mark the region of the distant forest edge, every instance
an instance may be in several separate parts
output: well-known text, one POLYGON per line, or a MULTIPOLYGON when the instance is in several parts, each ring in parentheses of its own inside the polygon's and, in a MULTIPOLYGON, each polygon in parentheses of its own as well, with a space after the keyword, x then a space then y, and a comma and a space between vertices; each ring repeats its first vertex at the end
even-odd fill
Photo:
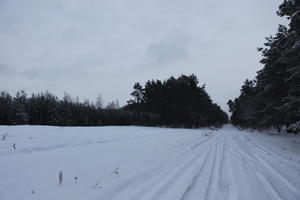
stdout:
POLYGON ((100 95, 95 104, 88 101, 81 102, 78 100, 74 100, 71 96, 66 93, 62 100, 49 92, 44 92, 28 96, 25 91, 21 90, 13 97, 7 91, 2 91, 0 95, 0 125, 22 125, 26 124, 33 125, 81 126, 131 125, 158 126, 194 128, 208 126, 219 126, 228 122, 228 116, 217 104, 213 103, 206 91, 204 86, 198 87, 198 78, 194 75, 182 75, 177 78, 171 77, 164 81, 157 80, 147 81, 143 88, 139 83, 135 83, 131 94, 132 99, 128 101, 126 106, 119 108, 117 101, 113 101, 104 108, 101 96, 100 95))
POLYGON ((268 37, 264 48, 258 48, 262 53, 263 58, 260 62, 264 65, 263 69, 257 72, 257 77, 253 80, 246 80, 242 87, 240 96, 232 101, 231 99, 228 104, 232 113, 231 122, 235 125, 243 127, 258 128, 268 128, 273 126, 279 128, 286 127, 287 131, 296 133, 300 131, 300 0, 285 0, 279 7, 277 14, 282 17, 286 16, 289 21, 288 27, 279 24, 277 35, 268 37))
MULTIPOLYGON (((94 104, 87 101, 83 102, 75 101, 67 94, 61 101, 49 92, 34 94, 30 97, 23 91, 18 92, 15 97, 4 91, 0 95, 0 125, 27 124, 38 125, 83 126, 122 125, 135 125, 181 127, 192 128, 221 125, 228 122, 228 116, 218 105, 213 102, 205 90, 205 85, 199 87, 196 75, 182 75, 177 78, 171 77, 165 81, 155 80, 147 81, 143 87, 139 82, 134 84, 134 91, 130 94, 133 98, 127 102, 126 106, 119 108, 118 103, 113 101, 104 109, 101 103, 101 98, 94 104)), ((252 80, 246 80, 243 85, 239 97, 228 101, 229 109, 232 114, 230 120, 232 124, 245 128, 261 129, 275 127, 279 130, 283 128, 288 132, 300 133, 300 0, 285 0, 279 7, 277 14, 282 17, 286 16, 289 21, 289 26, 279 25, 277 35, 266 38, 265 47, 257 49, 262 52, 263 57, 260 62, 264 65, 263 69, 257 72, 257 76, 252 80)))

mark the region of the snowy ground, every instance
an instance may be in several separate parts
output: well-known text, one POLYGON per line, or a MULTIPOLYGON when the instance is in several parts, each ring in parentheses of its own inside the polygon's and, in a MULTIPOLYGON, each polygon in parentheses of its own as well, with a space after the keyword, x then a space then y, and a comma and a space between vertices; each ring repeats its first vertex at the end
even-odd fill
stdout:
POLYGON ((142 200, 217 200, 221 199, 240 200, 281 200, 300 200, 300 137, 292 135, 279 136, 253 133, 238 130, 228 125, 217 131, 207 129, 195 130, 136 127, 107 127, 69 128, 38 126, 0 126, 0 200, 18 200, 22 199, 31 200, 142 200), (58 185, 58 172, 63 170, 63 185, 58 185), (78 177, 78 184, 75 183, 74 177, 78 177), (12 147, 15 142, 16 150, 12 147))

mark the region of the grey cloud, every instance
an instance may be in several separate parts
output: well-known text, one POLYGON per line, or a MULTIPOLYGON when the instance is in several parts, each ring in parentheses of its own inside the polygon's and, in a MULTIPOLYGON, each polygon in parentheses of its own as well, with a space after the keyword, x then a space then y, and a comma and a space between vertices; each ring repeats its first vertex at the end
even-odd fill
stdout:
POLYGON ((0 74, 3 75, 10 75, 16 73, 16 71, 12 68, 5 64, 0 62, 0 74))
POLYGON ((159 42, 151 45, 147 48, 146 53, 146 57, 150 60, 150 64, 157 65, 161 66, 169 63, 187 59, 188 55, 188 53, 185 47, 179 45, 174 43, 168 42, 159 42))
POLYGON ((25 0, 0 0, 0 85, 4 90, 13 91, 24 88, 29 92, 48 89, 59 95, 66 91, 84 98, 94 99, 98 91, 102 91, 102 96, 108 101, 118 98, 124 104, 128 99, 134 82, 154 78, 164 79, 171 75, 176 76, 182 73, 188 74, 195 73, 201 81, 207 84, 208 93, 212 95, 213 99, 225 109, 228 96, 233 97, 238 95, 239 89, 244 79, 254 77, 256 70, 260 67, 259 63, 260 55, 254 50, 264 42, 264 37, 274 33, 278 24, 283 22, 274 13, 282 0, 269 0, 265 1, 257 0, 234 0, 230 1, 218 0, 153 0, 149 1, 133 0, 124 1, 114 0, 55 0, 47 1, 25 0), (224 88, 228 88, 228 95, 224 96, 224 88))
POLYGON ((63 69, 60 70, 59 68, 52 67, 33 67, 35 68, 30 68, 22 71, 21 74, 21 75, 25 77, 38 79, 42 78, 45 79, 58 78, 58 77, 63 75, 63 73, 67 72, 63 69))

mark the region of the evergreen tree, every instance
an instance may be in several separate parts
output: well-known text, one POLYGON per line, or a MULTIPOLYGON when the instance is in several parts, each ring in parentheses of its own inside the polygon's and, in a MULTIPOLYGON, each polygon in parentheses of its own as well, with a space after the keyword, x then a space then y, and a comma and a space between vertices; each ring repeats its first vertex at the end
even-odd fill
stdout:
POLYGON ((6 91, 2 91, 0 94, 0 124, 9 124, 11 123, 9 119, 10 108, 12 107, 12 99, 11 95, 7 92, 6 91))
POLYGON ((223 111, 215 103, 214 105, 205 90, 205 86, 198 87, 198 80, 195 75, 185 76, 187 75, 182 75, 177 78, 171 77, 163 82, 158 80, 147 81, 144 88, 140 84, 136 83, 134 86, 134 90, 131 94, 135 99, 128 101, 127 109, 140 114, 136 117, 141 120, 139 123, 144 125, 145 116, 146 112, 148 117, 151 114, 155 118, 149 117, 153 121, 158 121, 158 125, 165 125, 175 127, 190 127, 188 128, 213 125, 227 123, 227 114, 223 111))
POLYGON ((27 124, 29 117, 26 109, 27 95, 24 90, 22 90, 17 92, 16 97, 13 98, 13 102, 10 107, 9 116, 10 123, 14 125, 20 125, 27 124))
POLYGON ((95 105, 97 107, 95 108, 102 109, 104 108, 104 101, 101 95, 102 94, 98 94, 95 105))
POLYGON ((278 31, 275 36, 268 37, 264 48, 257 49, 262 52, 263 59, 260 61, 264 66, 262 70, 258 71, 256 78, 251 86, 246 82, 241 91, 241 95, 233 101, 228 102, 230 109, 232 113, 231 120, 236 125, 258 128, 262 128, 274 126, 289 126, 300 121, 300 35, 300 1, 285 0, 279 7, 278 15, 282 17, 285 16, 290 20, 289 27, 287 27, 279 24, 278 31))

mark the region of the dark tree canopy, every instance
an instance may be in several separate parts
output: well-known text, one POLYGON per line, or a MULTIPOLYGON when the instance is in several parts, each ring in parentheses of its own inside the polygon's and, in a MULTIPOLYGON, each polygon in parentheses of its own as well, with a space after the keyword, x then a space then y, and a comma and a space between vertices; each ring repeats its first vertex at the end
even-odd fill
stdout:
POLYGON ((128 101, 127 110, 134 111, 138 117, 146 113, 151 113, 154 120, 154 117, 158 121, 159 125, 163 125, 177 127, 197 127, 214 125, 227 123, 228 119, 227 114, 219 108, 220 107, 213 103, 205 90, 205 86, 199 87, 197 77, 193 75, 188 76, 182 75, 177 78, 171 77, 165 81, 155 80, 147 81, 144 88, 138 83, 134 84, 134 90, 131 94, 134 98, 128 101))
POLYGON ((66 93, 62 100, 48 92, 33 94, 29 97, 24 91, 17 92, 16 96, 12 97, 9 93, 2 91, 0 94, 0 125, 21 125, 25 124, 36 125, 46 125, 69 126, 88 126, 111 125, 132 125, 134 121, 132 118, 132 113, 125 111, 122 109, 114 109, 110 107, 105 109, 96 106, 88 101, 80 102, 74 99, 66 93))
POLYGON ((135 125, 158 126, 163 125, 181 127, 195 127, 221 124, 227 122, 227 116, 217 105, 212 103, 203 86, 199 88, 197 79, 194 75, 188 76, 183 75, 176 79, 172 77, 164 82, 158 81, 148 81, 144 89, 139 83, 134 83, 134 90, 131 94, 133 99, 129 101, 127 106, 120 108, 117 100, 112 101, 104 108, 101 95, 99 94, 95 105, 87 100, 83 102, 73 99, 69 94, 65 93, 64 97, 60 99, 49 92, 45 92, 33 94, 29 97, 24 91, 19 91, 14 98, 8 92, 2 91, 0 94, 0 125, 21 125, 25 124, 36 125, 80 126, 128 125, 135 125))
POLYGON ((263 53, 261 62, 264 66, 262 70, 258 71, 255 79, 251 81, 246 80, 242 87, 240 96, 233 101, 228 102, 230 109, 232 113, 231 120, 233 124, 245 127, 261 128, 265 128, 273 126, 289 126, 300 122, 300 1, 286 0, 279 6, 278 16, 285 16, 290 20, 289 27, 279 25, 277 35, 266 38, 265 47, 257 49, 263 53))

